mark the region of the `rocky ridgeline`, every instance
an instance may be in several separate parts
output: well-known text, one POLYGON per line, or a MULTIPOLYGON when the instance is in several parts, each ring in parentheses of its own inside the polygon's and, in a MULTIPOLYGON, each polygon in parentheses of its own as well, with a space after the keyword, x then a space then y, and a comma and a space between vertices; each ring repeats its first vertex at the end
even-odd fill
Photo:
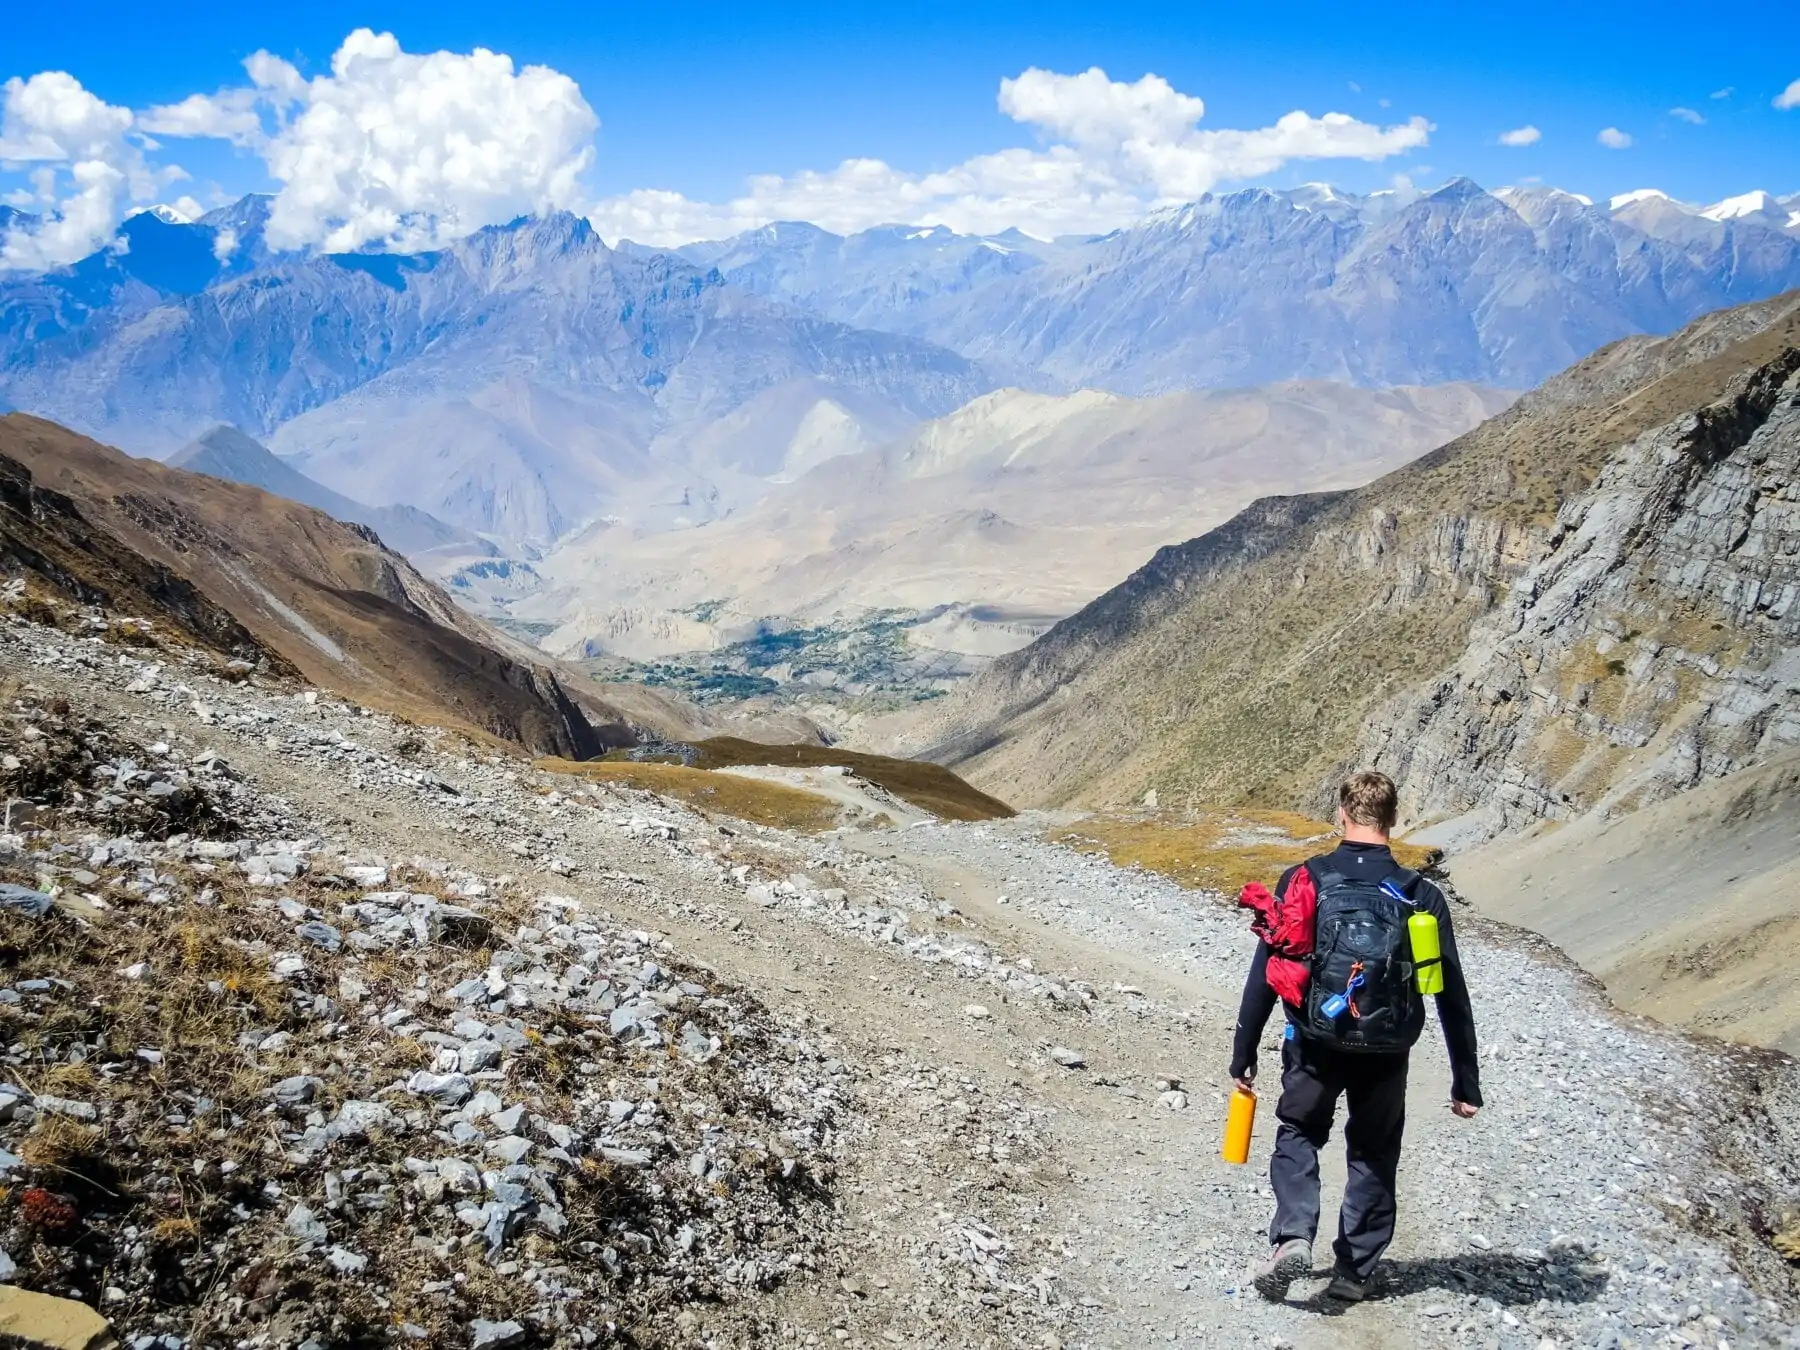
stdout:
POLYGON ((1768 363, 1741 374, 1720 401, 1639 437, 1612 455, 1590 492, 1571 498, 1502 605, 1476 627, 1457 666, 1386 710, 1364 737, 1364 756, 1393 772, 1414 818, 1471 813, 1469 830, 1478 835, 1600 811, 1632 810, 1800 746, 1800 497, 1800 348, 1789 346, 1768 363))

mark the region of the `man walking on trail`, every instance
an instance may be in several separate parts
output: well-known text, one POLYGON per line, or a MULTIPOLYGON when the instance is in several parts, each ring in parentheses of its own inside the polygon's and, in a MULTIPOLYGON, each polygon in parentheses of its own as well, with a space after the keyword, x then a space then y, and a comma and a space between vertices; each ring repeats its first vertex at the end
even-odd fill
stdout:
MULTIPOLYGON (((1351 980, 1283 1004, 1288 1020, 1282 1052, 1282 1084, 1270 1180, 1277 1208, 1269 1230, 1272 1251, 1253 1270, 1252 1282, 1265 1299, 1281 1301, 1293 1280, 1311 1272, 1320 1205, 1319 1150, 1327 1141, 1340 1094, 1346 1098, 1345 1138, 1348 1173, 1327 1297, 1354 1302, 1365 1297, 1374 1268, 1395 1234, 1396 1178, 1402 1139, 1409 1049, 1424 1027, 1423 999, 1413 988, 1414 966, 1393 961, 1401 976, 1363 988, 1363 960, 1351 965, 1351 980), (1394 1006, 1393 1026, 1358 1038, 1357 1030, 1381 1024, 1384 998, 1394 1006), (1333 1028, 1341 1024, 1355 1029, 1340 1035, 1333 1028)), ((1437 1003, 1452 1068, 1451 1109, 1461 1119, 1473 1118, 1482 1103, 1472 1011, 1443 892, 1396 861, 1388 843, 1397 815, 1396 785, 1382 773, 1360 771, 1340 786, 1338 820, 1343 837, 1337 849, 1284 872, 1275 891, 1278 903, 1293 893, 1318 900, 1320 951, 1313 953, 1310 934, 1306 945, 1313 986, 1332 983, 1328 946, 1342 929, 1325 916, 1346 913, 1346 895, 1375 917, 1356 933, 1371 950, 1368 934, 1393 921, 1373 908, 1388 896, 1401 925, 1411 911, 1436 918, 1444 979, 1437 1003)), ((1260 940, 1242 996, 1230 1072, 1238 1087, 1250 1091, 1256 1072, 1258 1042, 1278 996, 1270 984, 1270 944, 1260 940)))

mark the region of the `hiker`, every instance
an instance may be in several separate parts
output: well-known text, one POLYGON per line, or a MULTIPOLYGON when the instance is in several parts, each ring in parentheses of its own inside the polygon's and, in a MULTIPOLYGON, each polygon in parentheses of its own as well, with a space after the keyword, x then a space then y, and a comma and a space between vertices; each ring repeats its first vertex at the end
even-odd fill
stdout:
POLYGON ((1264 911, 1256 927, 1273 938, 1260 940, 1243 993, 1229 1074, 1238 1087, 1249 1092, 1256 1076, 1258 1043, 1278 996, 1286 1013, 1277 1134, 1269 1172, 1277 1209, 1269 1230, 1271 1251, 1253 1270, 1252 1282, 1263 1298, 1280 1302, 1294 1279, 1310 1273, 1320 1207, 1319 1150, 1327 1141, 1340 1094, 1346 1098, 1345 1140, 1348 1170, 1328 1297, 1353 1303, 1365 1297, 1376 1264, 1393 1237, 1409 1049, 1424 1027, 1424 998, 1416 990, 1405 921, 1414 910, 1435 916, 1441 949, 1442 987, 1437 1000, 1452 1070, 1450 1109, 1461 1119, 1473 1119, 1482 1103, 1472 1009, 1453 938, 1450 910, 1440 889, 1396 862, 1388 843, 1397 815, 1397 788, 1385 774, 1365 770, 1341 783, 1337 816, 1343 839, 1335 850, 1285 871, 1272 897, 1257 884, 1246 888, 1242 904, 1264 911), (1306 933, 1269 925, 1267 917, 1292 899, 1306 933), (1401 954, 1389 979, 1385 960, 1357 959, 1388 942, 1401 954), (1332 1000, 1353 980, 1352 998, 1332 1000))

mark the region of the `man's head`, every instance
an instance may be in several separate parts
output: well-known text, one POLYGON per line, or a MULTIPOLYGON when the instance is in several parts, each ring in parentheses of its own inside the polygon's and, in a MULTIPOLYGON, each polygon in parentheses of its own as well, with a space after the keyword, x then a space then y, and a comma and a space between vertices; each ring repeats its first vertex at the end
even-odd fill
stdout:
POLYGON ((1343 781, 1339 790, 1339 825, 1347 841, 1377 843, 1386 842, 1397 818, 1397 788, 1387 775, 1371 770, 1363 770, 1353 774, 1343 781))

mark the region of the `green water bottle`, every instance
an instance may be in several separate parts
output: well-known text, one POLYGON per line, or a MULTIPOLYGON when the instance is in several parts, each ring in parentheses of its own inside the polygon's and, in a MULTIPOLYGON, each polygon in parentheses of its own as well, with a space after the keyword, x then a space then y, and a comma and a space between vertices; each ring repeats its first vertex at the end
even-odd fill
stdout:
POLYGON ((1436 995, 1442 993, 1444 986, 1438 924, 1434 915, 1422 910, 1411 914, 1407 921, 1418 992, 1422 995, 1436 995))

